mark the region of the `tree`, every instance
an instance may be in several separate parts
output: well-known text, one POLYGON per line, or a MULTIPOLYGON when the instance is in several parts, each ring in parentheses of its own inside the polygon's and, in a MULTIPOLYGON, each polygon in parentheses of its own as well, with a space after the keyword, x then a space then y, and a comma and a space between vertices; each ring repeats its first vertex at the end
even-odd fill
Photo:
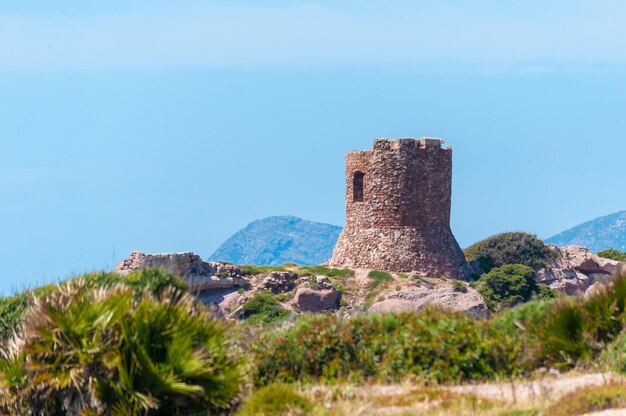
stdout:
POLYGON ((532 297, 554 297, 554 292, 543 285, 539 285, 535 278, 533 269, 527 266, 519 264, 514 264, 495 268, 488 273, 482 275, 475 285, 476 290, 482 295, 489 309, 496 311, 521 303, 529 301, 532 297))

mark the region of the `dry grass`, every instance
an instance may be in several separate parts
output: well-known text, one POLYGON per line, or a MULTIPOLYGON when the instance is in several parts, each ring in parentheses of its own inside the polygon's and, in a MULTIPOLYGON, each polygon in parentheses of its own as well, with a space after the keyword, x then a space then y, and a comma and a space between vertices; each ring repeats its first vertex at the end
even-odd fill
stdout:
MULTIPOLYGON (((394 385, 381 385, 377 384, 356 386, 347 384, 328 386, 303 386, 300 391, 317 405, 315 414, 330 416, 408 415, 447 416, 483 415, 488 416, 516 416, 549 415, 564 402, 571 402, 574 397, 581 403, 588 397, 606 404, 606 409, 624 404, 623 396, 616 397, 617 385, 626 392, 624 379, 606 374, 573 374, 555 378, 547 377, 541 380, 511 382, 456 386, 429 386, 417 381, 394 385), (599 399, 612 394, 613 399, 599 399)), ((567 416, 575 416, 583 413, 569 410, 567 416)))

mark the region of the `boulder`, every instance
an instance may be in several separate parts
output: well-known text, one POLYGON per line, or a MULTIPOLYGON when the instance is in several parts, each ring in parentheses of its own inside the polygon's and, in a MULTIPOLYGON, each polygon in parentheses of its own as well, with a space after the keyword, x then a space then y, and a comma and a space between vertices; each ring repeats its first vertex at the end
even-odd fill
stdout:
POLYGON ((334 289, 315 289, 308 287, 300 287, 296 292, 293 303, 300 311, 311 312, 321 312, 338 308, 341 296, 340 292, 334 289))
POLYGON ((591 252, 587 249, 579 246, 573 246, 559 247, 552 245, 548 246, 557 254, 557 258, 548 262, 547 267, 536 271, 536 277, 538 282, 548 285, 552 288, 561 292, 571 295, 583 293, 596 282, 605 283, 609 282, 615 274, 624 270, 624 263, 617 261, 603 258, 591 252))
POLYGON ((449 310, 466 312, 470 315, 483 318, 489 315, 488 309, 481 295, 471 287, 467 286, 461 291, 450 282, 446 280, 426 286, 418 286, 402 290, 391 294, 387 298, 372 305, 369 309, 370 312, 379 313, 401 312, 408 311, 419 311, 427 307, 436 305, 449 310))

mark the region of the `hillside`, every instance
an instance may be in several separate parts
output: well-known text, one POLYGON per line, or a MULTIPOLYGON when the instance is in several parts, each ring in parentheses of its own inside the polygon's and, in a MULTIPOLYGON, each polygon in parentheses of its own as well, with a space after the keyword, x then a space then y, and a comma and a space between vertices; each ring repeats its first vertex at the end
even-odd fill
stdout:
POLYGON ((595 252, 613 248, 622 251, 626 251, 626 211, 621 211, 606 216, 600 217, 576 226, 547 239, 547 243, 555 244, 560 246, 575 245, 586 247, 595 252))
POLYGON ((236 233, 227 240, 210 256, 210 260, 231 262, 236 264, 281 265, 287 263, 295 263, 301 265, 315 265, 323 263, 329 259, 342 227, 322 223, 314 222, 291 216, 274 216, 255 221, 236 233))

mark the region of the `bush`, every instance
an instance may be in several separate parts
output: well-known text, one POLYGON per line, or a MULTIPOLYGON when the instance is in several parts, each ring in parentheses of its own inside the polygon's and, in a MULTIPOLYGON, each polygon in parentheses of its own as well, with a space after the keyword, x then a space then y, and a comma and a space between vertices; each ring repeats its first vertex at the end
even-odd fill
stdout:
POLYGON ((236 416, 293 416, 310 414, 314 406, 309 400, 295 392, 293 388, 284 384, 273 384, 261 388, 245 401, 243 405, 236 416))
POLYGON ((614 371, 621 374, 626 374, 626 332, 623 332, 602 352, 601 361, 614 371))
POLYGON ((254 345, 254 377, 256 385, 265 385, 277 382, 337 381, 347 379, 362 382, 371 379, 387 382, 397 381, 412 375, 439 382, 455 382, 463 380, 487 379, 502 375, 521 374, 525 369, 517 367, 523 353, 515 337, 494 332, 487 321, 478 321, 463 314, 443 311, 436 309, 428 309, 418 314, 409 313, 359 316, 346 320, 333 316, 307 316, 300 319, 288 331, 267 333, 254 345))
POLYGON ((265 291, 256 294, 243 305, 244 318, 251 324, 265 324, 277 321, 283 319, 288 315, 288 311, 282 307, 274 295, 270 291, 265 291))
POLYGON ((595 293, 583 301, 575 298, 559 299, 553 306, 545 321, 541 326, 540 337, 541 350, 540 355, 545 364, 560 367, 571 367, 581 362, 597 357, 624 329, 626 321, 626 275, 615 277, 611 285, 595 293))
MULTIPOLYGON (((121 284, 133 289, 136 297, 140 297, 146 291, 153 295, 159 295, 167 288, 172 288, 187 292, 187 283, 182 278, 160 269, 136 271, 126 276, 115 273, 99 272, 87 273, 77 278, 70 279, 66 283, 79 285, 91 288, 107 288, 121 284)), ((24 313, 28 306, 29 294, 36 298, 44 298, 54 294, 58 289, 59 285, 48 284, 20 294, 5 298, 0 298, 0 340, 5 340, 12 336, 13 332, 18 329, 24 313)))
POLYGON ((596 254, 599 256, 605 258, 623 262, 626 262, 626 252, 622 252, 614 249, 610 249, 602 251, 601 251, 596 254))
POLYGON ((73 280, 61 286, 46 298, 33 298, 24 318, 22 336, 18 336, 1 352, 4 359, 0 360, 0 411, 4 414, 118 414, 131 415, 188 414, 201 411, 210 412, 228 408, 239 392, 241 377, 240 365, 229 353, 230 340, 226 336, 223 324, 211 318, 209 310, 186 293, 171 288, 165 289, 157 296, 144 291, 140 297, 126 285, 95 289, 83 280, 73 280))
POLYGON ((482 295, 489 309, 495 311, 521 303, 528 301, 534 296, 540 294, 540 288, 535 278, 533 269, 524 265, 517 264, 515 265, 507 265, 495 268, 489 272, 481 276, 475 285, 475 289, 482 295))
POLYGON ((19 326, 21 322, 23 314, 27 307, 28 303, 28 297, 24 294, 19 294, 10 297, 0 298, 0 340, 5 340, 11 337, 13 333, 19 326))
POLYGON ((528 266, 534 270, 538 270, 545 267, 548 260, 556 258, 558 255, 547 247, 544 243, 535 236, 530 234, 519 232, 512 232, 495 235, 473 245, 464 250, 465 255, 468 262, 473 262, 477 261, 480 267, 484 272, 488 272, 493 268, 511 264, 520 264, 528 266))
POLYGON ((604 385, 598 386, 590 386, 581 388, 560 398, 557 402, 553 403, 546 411, 546 415, 557 416, 568 416, 588 414, 602 411, 608 409, 616 409, 626 407, 626 385, 618 382, 615 382, 604 385))

